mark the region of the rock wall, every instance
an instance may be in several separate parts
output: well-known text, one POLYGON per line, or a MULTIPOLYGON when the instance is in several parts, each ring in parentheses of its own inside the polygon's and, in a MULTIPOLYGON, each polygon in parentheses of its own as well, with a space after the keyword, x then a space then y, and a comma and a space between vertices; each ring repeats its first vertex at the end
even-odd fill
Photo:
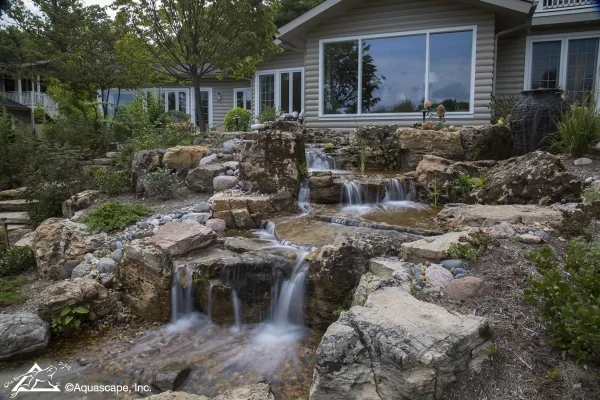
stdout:
POLYGON ((422 159, 424 155, 432 155, 448 159, 457 161, 466 159, 465 157, 461 142, 461 133, 457 130, 452 130, 444 129, 436 131, 434 130, 423 130, 419 128, 402 128, 397 130, 397 138, 402 154, 403 161, 402 167, 406 169, 414 169, 422 159))
POLYGON ((398 142, 396 132, 398 129, 398 125, 374 125, 372 126, 364 126, 353 130, 350 134, 350 145, 342 150, 342 155, 348 165, 353 165, 358 166, 360 152, 362 148, 369 148, 369 153, 367 160, 367 168, 377 170, 398 170, 402 169, 402 148, 400 143, 398 142))
POLYGON ((297 193, 301 181, 307 174, 307 167, 305 151, 304 138, 301 133, 280 131, 281 130, 267 130, 267 131, 255 134, 253 140, 244 141, 242 144, 240 168, 240 178, 251 192, 276 193, 282 190, 297 193))

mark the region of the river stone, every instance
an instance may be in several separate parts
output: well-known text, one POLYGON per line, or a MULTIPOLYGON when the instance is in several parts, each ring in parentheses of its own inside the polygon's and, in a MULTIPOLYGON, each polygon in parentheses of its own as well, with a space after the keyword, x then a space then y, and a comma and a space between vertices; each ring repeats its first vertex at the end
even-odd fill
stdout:
POLYGON ((445 294, 448 299, 454 301, 464 301, 470 298, 478 297, 484 294, 487 289, 485 282, 481 278, 470 276, 453 280, 446 286, 445 294))
POLYGON ((505 239, 513 237, 516 233, 515 229, 514 229, 510 223, 505 222, 501 222, 494 225, 488 229, 487 233, 491 236, 495 238, 501 239, 505 239))
POLYGON ((118 263, 122 258, 123 256, 123 250, 121 249, 117 249, 112 252, 110 257, 116 262, 118 263))
POLYGON ((111 258, 100 258, 97 264, 97 268, 100 273, 102 273, 109 274, 113 272, 116 267, 116 261, 111 258))
POLYGON ((222 163, 222 166, 232 170, 237 170, 239 166, 239 162, 235 161, 229 161, 222 163))
POLYGON ((206 221, 205 226, 210 229, 217 233, 221 233, 225 231, 226 229, 226 221, 218 218, 213 218, 206 221))
POLYGON ((415 168, 425 155, 431 155, 453 160, 464 160, 465 156, 461 142, 461 134, 457 131, 442 130, 438 131, 430 130, 423 130, 419 128, 401 128, 397 130, 398 140, 406 163, 403 167, 415 168))
POLYGON ((166 322, 170 320, 170 300, 172 265, 172 259, 169 253, 152 244, 149 239, 141 239, 124 245, 124 256, 117 270, 119 278, 123 286, 123 299, 135 315, 150 321, 166 322))
POLYGON ((581 158, 574 160, 574 162, 573 162, 575 166, 583 166, 590 165, 594 162, 591 159, 587 158, 581 158))
POLYGON ((72 196, 68 199, 62 202, 62 213, 65 218, 72 218, 76 212, 89 208, 101 195, 100 191, 94 190, 87 190, 76 194, 72 196))
POLYGON ((516 239, 520 242, 528 244, 539 244, 543 242, 543 240, 541 237, 526 233, 528 234, 521 234, 516 236, 516 239))
POLYGON ((449 283, 454 279, 454 275, 450 271, 443 267, 439 265, 433 264, 427 268, 425 275, 428 287, 432 288, 434 291, 438 292, 444 290, 449 283))
POLYGON ((163 163, 166 168, 173 169, 178 171, 190 169, 196 167, 207 152, 208 148, 201 146, 178 146, 167 149, 163 157, 163 163))
MULTIPOLYGON (((62 276, 71 276, 62 271, 69 262, 81 262, 87 253, 92 253, 101 248, 106 241, 106 234, 92 234, 88 232, 85 225, 76 223, 66 219, 51 218, 44 221, 35 231, 33 238, 32 248, 35 254, 38 274, 43 278, 55 280, 62 276)), ((70 263, 71 271, 73 267, 70 263)))
POLYGON ((210 164, 206 165, 200 166, 189 171, 186 178, 186 183, 194 192, 213 192, 213 179, 221 173, 225 172, 225 168, 218 164, 210 164))
POLYGON ((387 257, 376 257, 378 258, 371 259, 369 263, 369 268, 372 273, 383 278, 391 278, 396 271, 410 271, 411 264, 403 261, 397 258, 387 257))
POLYGON ((215 233, 210 229, 199 224, 186 224, 178 222, 170 222, 162 226, 159 233, 151 238, 151 242, 173 256, 184 255, 194 250, 205 248, 211 244, 215 238, 215 233))
POLYGON ((437 305, 417 300, 402 287, 384 287, 372 293, 364 307, 354 306, 328 328, 317 350, 313 381, 310 391, 310 400, 385 399, 430 399, 441 398, 449 385, 475 361, 471 357, 479 349, 489 345, 490 333, 488 322, 480 317, 451 313, 437 305))
POLYGON ((212 155, 204 157, 199 161, 199 165, 205 165, 213 163, 216 161, 217 161, 217 154, 212 154, 212 155))
POLYGON ((208 212, 197 213, 193 212, 195 213, 190 213, 183 216, 183 220, 193 220, 201 224, 204 224, 211 216, 212 215, 208 212))
POLYGON ((0 360, 7 360, 39 353, 45 349, 48 344, 50 336, 49 323, 43 320, 35 314, 29 313, 17 313, 13 314, 0 314, 0 360))
POLYGON ((152 385, 162 391, 172 391, 177 389, 183 382, 189 373, 190 369, 187 365, 178 363, 174 363, 166 366, 160 369, 156 374, 152 385))
POLYGON ((222 192, 235 187, 236 186, 238 181, 237 177, 231 176, 226 176, 218 176, 213 179, 213 185, 215 192, 222 192))
POLYGON ((207 213, 211 211, 211 205, 206 202, 202 202, 193 207, 193 212, 200 213, 207 213))
POLYGON ((411 262, 438 262, 446 258, 447 258, 447 253, 451 245, 461 243, 461 238, 468 238, 469 236, 468 232, 453 232, 438 236, 428 237, 415 241, 401 244, 402 258, 411 262))
POLYGON ((533 225, 537 223, 557 227, 561 225, 563 220, 563 213, 559 210, 548 207, 533 205, 495 205, 497 206, 476 204, 471 205, 467 204, 446 204, 437 217, 458 226, 471 227, 490 227, 502 222, 513 224, 520 224, 533 225))
POLYGON ((89 263, 84 261, 76 266, 72 271, 71 274, 71 279, 82 278, 83 278, 91 274, 92 270, 95 269, 95 266, 89 263))
POLYGON ((466 263, 462 260, 454 260, 450 259, 452 260, 445 260, 440 263, 443 267, 449 271, 453 271, 460 268, 466 268, 466 263))

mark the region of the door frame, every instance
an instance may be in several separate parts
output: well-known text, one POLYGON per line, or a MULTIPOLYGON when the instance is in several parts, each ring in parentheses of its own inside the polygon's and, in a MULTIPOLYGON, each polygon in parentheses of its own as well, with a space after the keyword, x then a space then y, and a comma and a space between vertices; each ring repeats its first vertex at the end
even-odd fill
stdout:
POLYGON ((233 108, 237 108, 237 93, 239 92, 247 92, 247 96, 246 97, 246 93, 244 93, 244 100, 243 98, 244 107, 245 109, 245 105, 249 100, 250 102, 250 107, 248 111, 252 112, 252 90, 251 86, 246 88, 234 88, 233 91, 233 108))
MULTIPOLYGON (((275 89, 274 103, 277 110, 281 110, 281 101, 280 97, 281 87, 281 74, 299 72, 301 73, 301 105, 299 113, 305 109, 305 67, 296 67, 298 68, 275 69, 271 70, 257 71, 255 75, 255 105, 256 115, 260 114, 260 76, 265 75, 274 75, 274 91, 275 89)), ((293 88, 293 79, 290 79, 290 100, 292 100, 293 94, 292 90, 293 88)))

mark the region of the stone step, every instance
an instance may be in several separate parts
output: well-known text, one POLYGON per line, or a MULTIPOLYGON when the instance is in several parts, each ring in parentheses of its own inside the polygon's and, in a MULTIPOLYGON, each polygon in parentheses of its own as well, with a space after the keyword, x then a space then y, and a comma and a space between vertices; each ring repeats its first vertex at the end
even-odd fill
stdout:
POLYGON ((0 201, 0 212, 15 212, 26 211, 27 203, 27 201, 23 199, 16 199, 14 200, 6 200, 0 201))
POLYGON ((8 230, 9 232, 21 229, 29 229, 29 227, 27 225, 23 224, 10 224, 12 225, 8 225, 8 230))
POLYGON ((2 212, 4 213, 0 213, 0 221, 4 218, 8 219, 10 225, 11 224, 27 224, 29 221, 29 217, 27 213, 25 212, 2 212))
POLYGON ((25 193, 24 193, 26 189, 25 187, 20 187, 22 188, 18 188, 2 191, 0 191, 0 200, 7 200, 22 199, 25 197, 25 193))

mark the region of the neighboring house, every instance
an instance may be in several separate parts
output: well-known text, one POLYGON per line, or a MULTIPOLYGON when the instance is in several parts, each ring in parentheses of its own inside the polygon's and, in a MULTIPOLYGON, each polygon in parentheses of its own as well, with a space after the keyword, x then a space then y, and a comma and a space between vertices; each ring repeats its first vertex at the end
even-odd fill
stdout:
POLYGON ((35 122, 33 115, 36 107, 40 106, 44 107, 48 116, 53 118, 58 114, 57 106, 45 92, 46 90, 43 80, 38 76, 34 79, 23 79, 0 74, 0 111, 4 108, 15 122, 30 126, 35 122))

